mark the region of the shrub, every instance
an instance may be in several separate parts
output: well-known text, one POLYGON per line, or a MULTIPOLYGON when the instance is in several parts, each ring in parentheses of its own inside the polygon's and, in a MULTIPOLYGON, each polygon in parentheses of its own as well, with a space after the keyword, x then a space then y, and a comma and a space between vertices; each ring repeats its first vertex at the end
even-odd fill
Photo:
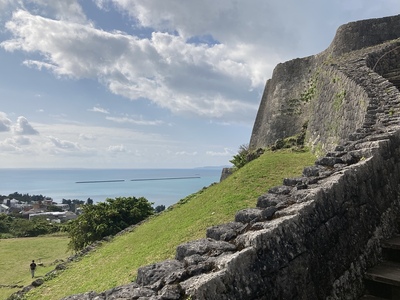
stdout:
POLYGON ((83 213, 79 217, 68 224, 66 229, 71 239, 69 246, 70 249, 77 251, 92 243, 110 235, 114 235, 127 227, 138 223, 153 214, 154 210, 151 203, 143 197, 138 198, 132 197, 119 197, 114 199, 106 199, 106 201, 91 205, 87 204, 82 206, 83 213))
POLYGON ((235 169, 239 169, 245 165, 249 162, 257 158, 264 153, 264 149, 260 148, 254 151, 250 150, 249 146, 248 144, 244 144, 239 147, 238 155, 237 153, 230 162, 234 165, 235 169))

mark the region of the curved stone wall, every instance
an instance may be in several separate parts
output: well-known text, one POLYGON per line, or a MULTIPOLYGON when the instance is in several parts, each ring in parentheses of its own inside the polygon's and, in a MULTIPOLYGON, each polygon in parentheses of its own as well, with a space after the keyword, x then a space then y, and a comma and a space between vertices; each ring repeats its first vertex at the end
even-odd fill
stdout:
POLYGON ((273 144, 276 140, 297 134, 307 120, 310 99, 301 96, 309 89, 312 89, 313 82, 311 76, 316 61, 313 57, 292 60, 278 65, 274 70, 272 78, 267 82, 254 125, 250 143, 250 148, 263 148, 267 145, 273 144))
MULTIPOLYGON (((253 149, 269 147, 278 140, 297 134, 301 131, 303 125, 308 122, 308 127, 306 141, 318 155, 331 151, 335 145, 344 141, 351 132, 361 127, 364 122, 370 122, 366 113, 369 99, 356 77, 350 74, 360 73, 363 77, 371 71, 371 65, 365 65, 366 47, 379 45, 386 41, 400 37, 400 15, 398 16, 354 22, 344 25, 339 28, 333 41, 329 48, 320 54, 279 64, 274 70, 272 78, 267 82, 254 125, 249 145, 253 149)), ((376 72, 388 66, 390 57, 397 60, 398 52, 393 52, 378 64, 376 72)))
POLYGON ((334 56, 339 56, 346 53, 372 46, 383 43, 390 40, 396 39, 399 37, 400 27, 400 15, 395 16, 391 16, 383 18, 371 19, 348 23, 341 26, 338 29, 334 39, 328 49, 329 53, 334 56))

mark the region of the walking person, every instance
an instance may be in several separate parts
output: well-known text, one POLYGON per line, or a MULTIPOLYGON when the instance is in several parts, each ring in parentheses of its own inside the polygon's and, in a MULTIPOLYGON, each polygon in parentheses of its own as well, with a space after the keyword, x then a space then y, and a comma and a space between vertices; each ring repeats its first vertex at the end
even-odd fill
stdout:
POLYGON ((32 277, 33 279, 34 277, 36 266, 36 264, 34 260, 32 260, 32 263, 30 265, 30 269, 32 277))

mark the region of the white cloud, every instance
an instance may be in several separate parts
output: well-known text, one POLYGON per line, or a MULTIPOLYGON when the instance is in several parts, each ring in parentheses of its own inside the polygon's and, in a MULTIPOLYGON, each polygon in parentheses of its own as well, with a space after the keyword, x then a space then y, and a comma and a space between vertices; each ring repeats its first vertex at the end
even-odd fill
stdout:
POLYGON ((125 153, 129 152, 127 148, 123 145, 122 144, 120 145, 113 145, 108 147, 107 151, 111 153, 125 153))
MULTIPOLYGON (((13 34, 14 38, 2 42, 1 46, 8 51, 22 50, 28 53, 42 53, 43 60, 25 60, 25 65, 40 69, 45 68, 60 76, 66 76, 76 78, 96 78, 105 84, 114 93, 132 99, 147 98, 159 105, 176 113, 188 113, 215 118, 234 118, 236 121, 238 116, 243 119, 253 117, 257 109, 258 98, 250 97, 248 91, 264 84, 265 75, 259 76, 265 73, 253 68, 246 60, 249 51, 255 51, 251 45, 238 45, 231 49, 223 45, 189 44, 184 38, 166 33, 153 33, 150 39, 143 39, 115 32, 110 33, 80 24, 48 19, 19 9, 13 15, 13 19, 6 24, 6 28, 13 34)), ((265 65, 269 69, 269 65, 259 61, 253 65, 258 67, 265 65)))
POLYGON ((79 151, 80 149, 80 148, 79 144, 74 142, 63 140, 61 140, 55 137, 51 136, 48 137, 48 138, 55 147, 61 149, 72 151, 79 151))
POLYGON ((40 133, 30 125, 28 121, 25 117, 21 116, 19 117, 18 117, 17 121, 13 128, 14 133, 18 135, 36 135, 40 133))
MULTIPOLYGON (((308 14, 300 13, 312 7, 330 6, 329 2, 320 5, 318 0, 296 2, 292 0, 271 1, 255 0, 250 2, 242 1, 222 0, 218 1, 208 0, 187 2, 183 5, 180 0, 159 1, 155 0, 108 0, 116 6, 125 11, 138 20, 141 26, 153 28, 160 31, 176 32, 185 39, 194 37, 210 35, 215 40, 225 45, 231 49, 235 49, 236 45, 262 46, 263 51, 269 55, 275 52, 280 53, 288 53, 293 50, 289 47, 298 44, 301 37, 298 33, 304 24, 303 16, 308 14)), ((260 65, 264 64, 265 60, 259 60, 260 65)))
POLYGON ((109 114, 109 111, 103 108, 99 107, 92 107, 94 108, 87 110, 93 112, 97 112, 105 114, 109 114))
POLYGON ((6 152, 11 152, 16 154, 20 154, 30 150, 25 147, 31 144, 31 142, 29 138, 21 136, 16 136, 14 137, 5 139, 4 141, 0 142, 0 150, 6 152))
POLYGON ((3 132, 10 131, 10 127, 12 122, 11 121, 4 112, 0 112, 0 132, 3 132))
POLYGON ((175 155, 182 156, 197 156, 198 154, 198 152, 197 151, 191 152, 183 151, 179 151, 175 153, 175 155))
POLYGON ((48 17, 57 19, 70 21, 77 22, 86 22, 86 17, 78 0, 59 1, 49 0, 29 0, 23 2, 28 3, 32 3, 36 4, 36 12, 48 17))
POLYGON ((152 126, 165 124, 164 123, 164 122, 160 120, 148 121, 140 119, 138 120, 132 118, 126 117, 106 117, 107 120, 112 121, 118 123, 126 123, 138 125, 148 125, 152 126))
MULTIPOLYGON (((56 75, 74 78, 91 78, 99 80, 112 92, 132 100, 147 99, 177 114, 197 115, 206 118, 230 122, 253 122, 262 90, 276 64, 301 53, 309 55, 318 47, 321 51, 328 46, 337 27, 356 13, 360 14, 359 5, 368 3, 369 10, 362 13, 367 17, 385 13, 384 7, 397 0, 385 0, 386 5, 371 0, 347 2, 337 1, 322 3, 318 0, 307 0, 300 2, 290 0, 274 1, 255 0, 250 4, 244 1, 221 0, 217 2, 210 0, 184 2, 177 0, 160 1, 156 0, 92 0, 101 9, 110 10, 114 5, 122 15, 130 14, 132 26, 140 26, 153 33, 146 38, 125 34, 117 30, 110 32, 97 29, 85 15, 78 0, 64 1, 30 0, 37 6, 37 10, 17 9, 5 27, 14 36, 0 44, 7 51, 23 51, 30 54, 24 64, 30 67, 49 70, 56 75), (331 14, 333 10, 341 12, 340 18, 331 14), (310 16, 309 12, 315 10, 319 12, 310 16)), ((3 6, 10 2, 2 0, 3 6)))
POLYGON ((79 135, 79 139, 85 140, 88 141, 93 141, 97 139, 96 136, 95 136, 91 134, 86 134, 82 133, 79 135))
POLYGON ((3 141, 0 142, 0 148, 1 152, 11 152, 16 154, 20 152, 22 152, 21 151, 20 147, 17 146, 13 138, 8 138, 3 141))
POLYGON ((31 144, 31 140, 27 137, 23 136, 17 136, 13 137, 14 144, 21 146, 31 145, 29 144, 31 144))
POLYGON ((109 0, 92 0, 100 10, 101 9, 108 11, 109 9, 109 0))
POLYGON ((210 156, 227 156, 232 157, 230 156, 234 155, 234 152, 233 151, 227 148, 225 148, 223 152, 207 151, 206 154, 210 156))

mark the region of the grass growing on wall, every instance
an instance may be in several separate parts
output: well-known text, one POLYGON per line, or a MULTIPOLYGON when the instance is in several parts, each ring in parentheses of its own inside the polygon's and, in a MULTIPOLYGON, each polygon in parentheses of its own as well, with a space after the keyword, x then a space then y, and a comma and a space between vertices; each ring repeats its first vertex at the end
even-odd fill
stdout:
POLYGON ((270 152, 264 153, 261 157, 247 164, 222 182, 211 186, 185 198, 172 209, 166 211, 150 219, 130 233, 115 238, 112 242, 106 243, 94 252, 84 257, 78 262, 71 264, 65 271, 55 278, 29 293, 27 299, 59 299, 68 295, 90 291, 100 292, 121 285, 131 282, 136 276, 138 267, 174 257, 176 248, 181 243, 205 237, 206 229, 211 226, 233 221, 236 212, 241 209, 255 206, 258 197, 266 192, 271 187, 282 184, 282 180, 286 177, 300 176, 304 167, 314 164, 315 156, 308 152, 293 152, 289 150, 284 151, 270 152))

